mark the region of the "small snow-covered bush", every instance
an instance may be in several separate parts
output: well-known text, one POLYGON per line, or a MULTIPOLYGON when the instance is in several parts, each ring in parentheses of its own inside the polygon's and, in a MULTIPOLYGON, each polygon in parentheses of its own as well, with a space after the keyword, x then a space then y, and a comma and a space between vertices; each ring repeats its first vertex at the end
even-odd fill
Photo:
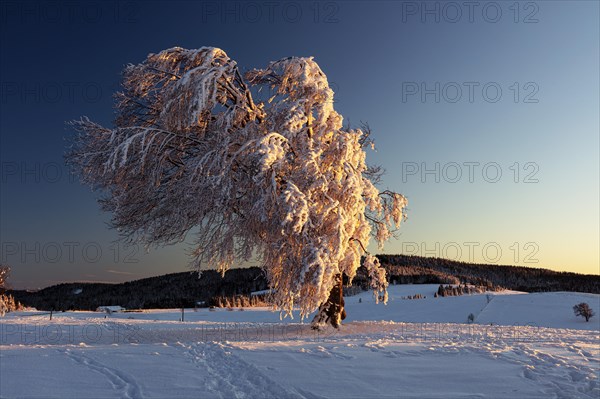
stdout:
POLYGON ((4 316, 5 314, 13 311, 22 310, 23 306, 15 300, 13 296, 4 294, 0 294, 0 316, 4 316))

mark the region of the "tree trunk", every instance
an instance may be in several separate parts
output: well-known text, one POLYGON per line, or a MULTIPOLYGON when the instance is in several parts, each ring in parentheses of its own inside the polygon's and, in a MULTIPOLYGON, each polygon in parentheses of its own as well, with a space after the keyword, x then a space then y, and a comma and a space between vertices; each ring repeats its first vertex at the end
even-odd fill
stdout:
POLYGON ((344 308, 343 289, 343 281, 342 274, 337 274, 335 277, 336 283, 332 288, 328 299, 326 302, 320 305, 318 312, 315 316, 311 324, 311 328, 315 329, 319 329, 329 324, 335 328, 338 328, 341 323, 346 317, 346 313, 344 308))

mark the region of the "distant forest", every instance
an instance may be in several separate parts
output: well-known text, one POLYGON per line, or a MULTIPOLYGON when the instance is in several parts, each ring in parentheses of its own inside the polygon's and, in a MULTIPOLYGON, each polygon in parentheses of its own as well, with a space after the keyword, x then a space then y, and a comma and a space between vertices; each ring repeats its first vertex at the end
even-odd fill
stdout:
MULTIPOLYGON (((23 305, 43 310, 92 310, 105 305, 118 305, 130 309, 194 307, 200 302, 207 306, 222 303, 222 298, 248 297, 251 292, 269 289, 262 269, 255 267, 229 270, 223 277, 215 271, 204 271, 199 279, 196 272, 175 273, 118 284, 94 283, 72 283, 55 285, 38 291, 11 290, 7 292, 23 305)), ((600 276, 554 271, 536 268, 482 264, 473 264, 437 258, 401 255, 378 255, 379 260, 388 273, 388 279, 391 284, 468 284, 492 290, 507 289, 530 292, 563 291, 574 291, 600 294, 600 276)), ((360 268, 353 282, 353 292, 369 287, 364 269, 360 268)))
POLYGON ((569 291, 600 294, 600 275, 587 275, 569 272, 559 272, 546 269, 517 266, 486 264, 474 264, 440 258, 400 255, 378 255, 379 260, 388 272, 388 280, 392 283, 412 283, 471 284, 481 286, 495 287, 528 292, 569 291))
POLYGON ((9 291, 17 301, 26 306, 34 307, 40 310, 95 310, 100 306, 118 305, 130 309, 141 309, 195 307, 199 301, 209 305, 223 297, 248 296, 250 292, 268 289, 268 285, 262 270, 256 267, 242 269, 232 269, 226 272, 223 278, 220 273, 213 270, 203 271, 199 279, 197 272, 182 272, 147 278, 118 284, 98 283, 69 283, 56 285, 33 292, 18 290, 9 291))

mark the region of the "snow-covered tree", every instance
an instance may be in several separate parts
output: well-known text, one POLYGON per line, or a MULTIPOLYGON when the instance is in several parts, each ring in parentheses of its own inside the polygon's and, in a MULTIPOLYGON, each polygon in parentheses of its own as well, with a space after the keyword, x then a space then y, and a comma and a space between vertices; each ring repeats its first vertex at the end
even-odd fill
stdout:
POLYGON ((13 296, 5 293, 7 285, 7 279, 9 275, 11 270, 9 266, 0 264, 0 317, 4 316, 7 313, 13 311, 22 309, 22 305, 16 301, 13 296))
POLYGON ((106 128, 85 118, 70 123, 78 133, 66 158, 83 181, 104 194, 100 201, 103 209, 112 213, 112 224, 128 240, 149 245, 169 244, 183 241, 190 230, 196 233, 193 264, 200 270, 209 266, 224 272, 237 260, 259 259, 273 289, 276 307, 288 315, 296 305, 303 317, 327 302, 330 292, 344 273, 351 282, 363 257, 375 294, 384 301, 387 283, 384 268, 365 250, 372 235, 381 247, 404 218, 406 198, 392 191, 379 191, 374 184, 380 178, 380 170, 366 166, 364 147, 370 144, 369 130, 344 128, 341 116, 333 108, 333 93, 323 72, 312 58, 286 58, 242 75, 234 61, 221 49, 208 47, 192 50, 175 47, 149 56, 140 64, 127 66, 123 73, 122 92, 116 94, 116 118, 114 127, 106 128))
POLYGON ((4 265, 0 264, 0 292, 1 292, 5 289, 6 285, 6 281, 10 273, 11 268, 7 265, 4 265))

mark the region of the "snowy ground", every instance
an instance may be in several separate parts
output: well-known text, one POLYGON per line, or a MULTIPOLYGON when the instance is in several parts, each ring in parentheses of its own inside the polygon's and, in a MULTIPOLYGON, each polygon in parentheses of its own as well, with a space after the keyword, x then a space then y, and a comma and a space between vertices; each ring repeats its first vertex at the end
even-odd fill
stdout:
POLYGON ((347 298, 348 319, 339 331, 312 332, 308 325, 297 320, 279 320, 278 314, 264 309, 186 311, 184 323, 179 321, 180 310, 168 310, 104 315, 91 312, 71 312, 54 314, 53 319, 34 311, 11 314, 0 320, 0 397, 124 398, 234 398, 325 398, 385 397, 448 398, 600 398, 599 369, 600 319, 595 317, 588 323, 572 314, 572 305, 587 301, 593 309, 600 311, 600 295, 573 293, 524 294, 513 292, 493 295, 489 303, 486 295, 432 298, 437 285, 391 286, 388 306, 375 305, 369 293, 347 298), (404 300, 400 297, 417 293, 425 295, 426 299, 404 300), (465 324, 469 313, 475 314, 475 324, 465 324))

